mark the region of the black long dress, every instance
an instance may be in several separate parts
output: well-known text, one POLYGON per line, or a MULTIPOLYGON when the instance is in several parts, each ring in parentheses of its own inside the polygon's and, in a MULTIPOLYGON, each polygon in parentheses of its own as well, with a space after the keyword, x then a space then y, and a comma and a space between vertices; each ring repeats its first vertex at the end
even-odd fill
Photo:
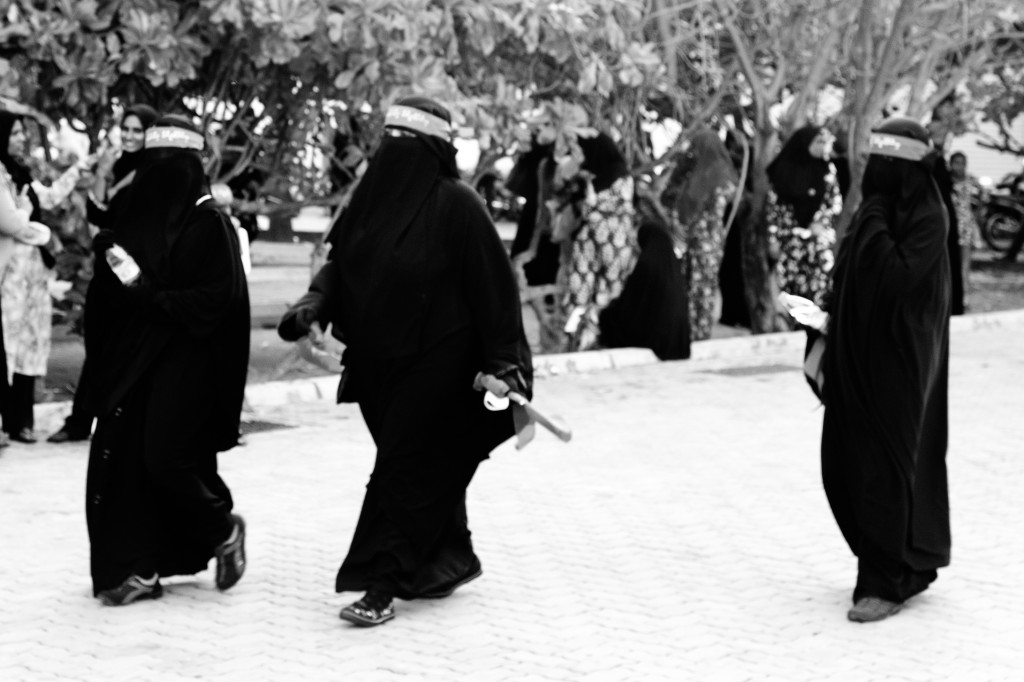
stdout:
MULTIPOLYGON (((103 328, 90 358, 94 370, 86 407, 99 418, 90 451, 86 488, 86 514, 91 546, 91 568, 95 593, 117 586, 131 574, 168 576, 201 572, 232 529, 230 491, 217 472, 217 454, 236 445, 249 352, 249 302, 236 232, 212 201, 193 206, 201 190, 201 163, 196 155, 189 180, 180 168, 153 177, 135 186, 116 239, 139 262, 146 283, 129 289, 114 281, 104 298, 103 328)), ((99 277, 114 278, 102 257, 97 257, 99 277)))
MULTIPOLYGON (((915 177, 891 177, 875 185, 903 186, 903 193, 866 195, 840 251, 835 271, 825 368, 825 409, 821 451, 824 488, 838 525, 858 561, 858 578, 853 599, 875 596, 899 603, 925 589, 937 576, 936 569, 950 562, 950 531, 946 472, 950 283, 950 270, 946 247, 947 221, 937 189, 923 169, 915 177)), ((893 166, 912 162, 885 161, 893 166)), ((874 156, 865 177, 873 172, 874 156)))
POLYGON ((959 265, 961 261, 959 238, 959 226, 953 198, 953 181, 947 164, 944 158, 940 157, 936 161, 933 173, 949 218, 949 229, 947 237, 947 248, 950 264, 951 315, 963 315, 966 310, 965 292, 962 271, 959 265))
POLYGON ((636 347, 649 348, 662 360, 684 359, 690 357, 690 322, 687 285, 680 260, 675 253, 672 237, 667 228, 648 220, 638 230, 639 258, 620 295, 599 313, 600 343, 608 347, 636 347))
MULTIPOLYGON (((506 182, 507 189, 524 200, 517 222, 517 229, 510 251, 513 258, 528 250, 533 243, 541 208, 542 169, 546 167, 549 173, 553 170, 553 163, 543 164, 553 159, 553 144, 540 145, 533 141, 532 147, 519 157, 506 182)), ((532 260, 524 264, 523 271, 528 283, 532 286, 556 283, 559 265, 560 246, 550 240, 550 234, 541 234, 536 239, 536 254, 532 260)), ((547 184, 552 183, 549 177, 547 184)))
POLYGON ((510 412, 488 412, 472 385, 476 372, 517 371, 529 385, 532 364, 522 325, 518 290, 508 257, 482 201, 470 187, 458 180, 451 145, 425 137, 385 138, 331 239, 331 259, 315 278, 309 292, 284 317, 279 328, 283 338, 294 339, 295 312, 310 305, 323 323, 331 322, 347 344, 343 360, 347 369, 338 400, 357 401, 378 451, 350 549, 335 579, 337 592, 376 589, 404 599, 442 595, 481 572, 467 524, 465 493, 476 469, 494 447, 514 434, 510 412))

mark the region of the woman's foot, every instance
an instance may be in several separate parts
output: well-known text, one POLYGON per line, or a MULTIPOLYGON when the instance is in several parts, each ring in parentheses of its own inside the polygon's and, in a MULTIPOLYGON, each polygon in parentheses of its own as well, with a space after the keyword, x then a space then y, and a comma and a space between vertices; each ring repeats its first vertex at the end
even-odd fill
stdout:
POLYGON ((418 597, 426 599, 439 599, 449 597, 460 587, 474 580, 482 575, 482 567, 478 559, 474 558, 473 562, 463 575, 450 583, 438 587, 433 590, 422 593, 418 597))
POLYGON ((21 443, 32 444, 37 442, 37 439, 32 429, 28 428, 23 428, 14 433, 10 434, 10 439, 21 443))
POLYGON ((893 602, 877 597, 862 597, 856 601, 854 606, 849 610, 847 616, 850 621, 863 623, 879 621, 894 615, 900 611, 902 607, 901 603, 893 602))
POLYGON ((343 608, 339 614, 340 618, 361 627, 373 627, 384 623, 394 618, 395 614, 393 603, 393 597, 385 593, 369 589, 361 599, 343 608))
POLYGON ((80 432, 75 430, 69 429, 65 426, 47 438, 47 442, 54 443, 75 442, 88 440, 90 436, 89 431, 80 432))
POLYGON ((101 591, 97 596, 104 605, 111 606, 121 606, 130 604, 136 601, 147 599, 159 599, 163 594, 163 589, 159 582, 157 574, 145 579, 132 573, 120 586, 101 591))
POLYGON ((217 559, 216 578, 217 589, 227 590, 236 584, 241 578, 245 571, 246 565, 245 542, 246 528, 244 518, 237 514, 231 514, 233 529, 227 540, 214 550, 217 559))

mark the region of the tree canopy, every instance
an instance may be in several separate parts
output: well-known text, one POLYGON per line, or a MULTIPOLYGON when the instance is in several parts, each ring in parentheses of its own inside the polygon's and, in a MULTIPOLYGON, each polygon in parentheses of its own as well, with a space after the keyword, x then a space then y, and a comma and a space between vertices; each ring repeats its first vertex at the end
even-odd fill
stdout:
MULTIPOLYGON (((523 133, 522 115, 544 101, 570 103, 595 127, 612 130, 638 173, 659 165, 648 131, 653 124, 671 119, 681 127, 677 148, 692 130, 705 123, 736 126, 751 140, 753 185, 763 188, 764 170, 781 138, 810 120, 819 123, 823 92, 840 93, 829 123, 845 138, 856 192, 870 130, 900 93, 905 113, 919 117, 966 83, 987 117, 1005 126, 1022 110, 1021 79, 1024 68, 1021 15, 1002 0, 488 0, 0 0, 0 94, 35 108, 43 118, 73 120, 95 139, 116 114, 112 103, 147 102, 164 111, 187 111, 199 118, 212 137, 210 175, 223 181, 248 174, 293 202, 331 201, 319 158, 341 162, 335 148, 345 142, 369 152, 387 105, 403 94, 428 94, 450 104, 465 135, 479 140, 486 161, 514 150, 523 133)), ((764 285, 767 273, 747 273, 754 288, 764 285)), ((752 252, 762 251, 764 234, 753 233, 752 252)), ((772 305, 764 300, 765 317, 754 325, 766 329, 772 305)))
POLYGON ((1005 4, 994 0, 862 0, 853 3, 831 0, 457 0, 8 0, 0 3, 0 88, 51 117, 80 122, 93 136, 109 123, 112 101, 146 101, 163 110, 190 110, 235 153, 215 160, 215 175, 232 177, 253 163, 274 172, 303 146, 339 128, 372 137, 379 112, 403 92, 435 95, 455 107, 459 121, 487 149, 505 150, 514 144, 516 120, 540 100, 558 98, 580 104, 596 126, 615 128, 629 157, 638 165, 654 161, 644 124, 671 117, 688 129, 741 108, 756 132, 780 127, 767 113, 785 97, 790 104, 781 131, 801 125, 823 87, 830 84, 856 94, 844 102, 843 116, 874 118, 897 86, 910 86, 912 114, 930 97, 994 65, 995 36, 1013 29, 1005 4))

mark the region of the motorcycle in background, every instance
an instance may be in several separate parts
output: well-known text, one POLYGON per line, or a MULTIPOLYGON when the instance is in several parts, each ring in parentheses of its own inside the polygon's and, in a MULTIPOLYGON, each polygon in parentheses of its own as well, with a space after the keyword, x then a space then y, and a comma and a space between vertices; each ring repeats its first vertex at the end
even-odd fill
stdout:
POLYGON ((1024 172, 1006 175, 988 194, 981 206, 982 217, 979 221, 982 239, 994 251, 1001 254, 1008 250, 1015 237, 1024 227, 1024 172))

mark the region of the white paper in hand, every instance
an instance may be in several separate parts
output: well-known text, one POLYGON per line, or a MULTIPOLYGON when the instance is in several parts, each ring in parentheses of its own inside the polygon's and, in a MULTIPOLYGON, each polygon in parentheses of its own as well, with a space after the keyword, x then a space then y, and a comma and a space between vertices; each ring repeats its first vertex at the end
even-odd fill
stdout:
POLYGON ((828 321, 828 314, 819 307, 812 301, 806 298, 790 294, 786 292, 781 292, 778 298, 779 302, 788 313, 797 323, 816 330, 824 332, 828 321))

